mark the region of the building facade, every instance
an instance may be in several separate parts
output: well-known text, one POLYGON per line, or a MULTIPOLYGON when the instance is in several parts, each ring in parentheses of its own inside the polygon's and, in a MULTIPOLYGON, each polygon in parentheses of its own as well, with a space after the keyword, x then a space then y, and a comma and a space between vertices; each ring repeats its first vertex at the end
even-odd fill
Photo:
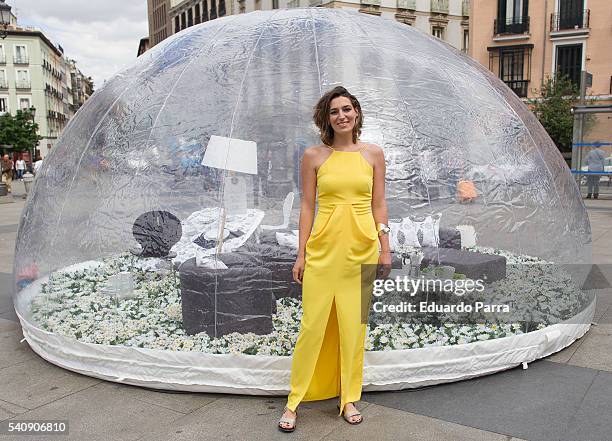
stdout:
POLYGON ((85 76, 77 66, 76 61, 71 59, 67 59, 66 58, 69 76, 69 83, 71 90, 71 111, 73 115, 89 98, 93 93, 94 86, 93 85, 93 78, 85 76))
POLYGON ((171 0, 171 7, 169 13, 169 20, 171 24, 171 33, 175 34, 188 27, 211 20, 228 15, 232 15, 231 0, 171 0))
MULTIPOLYGON (((346 0, 342 1, 312 0, 170 0, 167 21, 170 25, 169 36, 194 25, 227 15, 252 12, 258 10, 270 10, 282 8, 311 7, 321 7, 355 9, 361 12, 379 16, 386 19, 399 21, 442 39, 458 49, 468 52, 469 42, 469 0, 346 0)), ((151 24, 152 16, 153 0, 149 0, 149 29, 156 27, 151 24)), ((150 42, 152 46, 158 43, 150 33, 150 42)))
POLYGON ((165 39, 172 34, 169 19, 169 13, 171 6, 171 0, 147 0, 148 19, 149 29, 149 43, 150 47, 154 46, 165 39))
POLYGON ((610 44, 610 16, 612 5, 609 0, 472 0, 470 16, 470 33, 472 44, 469 54, 503 80, 519 97, 528 98, 537 97, 541 85, 546 78, 563 73, 579 86, 581 70, 585 70, 593 74, 592 86, 588 91, 598 100, 610 100, 612 92, 612 52, 610 44))
MULTIPOLYGON (((16 23, 8 27, 8 35, 4 40, 0 40, 0 113, 9 112, 14 115, 19 110, 34 108, 34 119, 39 128, 39 135, 43 138, 35 148, 43 157, 52 149, 61 132, 78 107, 74 105, 82 98, 77 91, 75 98, 71 72, 75 64, 66 58, 62 48, 53 44, 41 31, 32 27, 21 27, 16 23)), ((89 77, 88 93, 88 97, 94 87, 89 77)))

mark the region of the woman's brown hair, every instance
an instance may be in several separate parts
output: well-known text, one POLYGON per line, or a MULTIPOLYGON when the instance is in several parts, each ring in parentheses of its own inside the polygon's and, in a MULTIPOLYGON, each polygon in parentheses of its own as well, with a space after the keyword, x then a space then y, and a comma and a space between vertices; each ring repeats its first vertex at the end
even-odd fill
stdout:
POLYGON ((356 118, 352 133, 353 143, 356 143, 360 135, 363 122, 363 117, 360 104, 356 97, 351 94, 343 86, 336 86, 321 97, 314 107, 313 119, 316 126, 319 128, 321 141, 330 147, 333 143, 334 135, 334 131, 329 121, 330 105, 332 100, 341 96, 349 98, 353 106, 358 114, 356 118))

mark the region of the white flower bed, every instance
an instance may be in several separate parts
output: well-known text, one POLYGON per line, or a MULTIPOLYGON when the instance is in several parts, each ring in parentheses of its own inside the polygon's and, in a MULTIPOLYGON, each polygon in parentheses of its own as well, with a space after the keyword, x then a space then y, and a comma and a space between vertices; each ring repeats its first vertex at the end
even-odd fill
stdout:
MULTIPOLYGON (((199 351, 209 353, 240 353, 264 355, 290 355, 297 339, 302 311, 300 301, 289 297, 277 300, 277 312, 273 317, 274 332, 266 335, 232 333, 218 338, 211 338, 204 332, 188 336, 182 328, 181 305, 178 276, 170 272, 164 274, 153 270, 158 259, 138 259, 125 254, 104 261, 97 267, 71 272, 56 272, 42 288, 42 293, 31 302, 32 320, 45 330, 85 342, 177 351, 199 351), (134 298, 118 300, 102 293, 101 289, 108 277, 121 271, 131 271, 135 280, 134 298)), ((473 247, 478 251, 503 255, 508 259, 508 278, 496 283, 497 301, 512 299, 532 305, 531 329, 540 329, 550 324, 549 317, 565 319, 567 314, 578 312, 586 300, 572 285, 568 275, 551 266, 530 264, 547 262, 528 256, 520 256, 493 248, 473 247), (542 280, 547 285, 547 290, 542 291, 542 280), (537 277, 540 283, 531 283, 537 277), (547 313, 538 316, 538 311, 547 313)), ((379 351, 462 344, 504 337, 523 333, 525 328, 519 321, 515 323, 499 323, 464 325, 448 323, 439 326, 415 323, 394 323, 378 324, 372 330, 369 324, 365 347, 368 351, 379 351)))

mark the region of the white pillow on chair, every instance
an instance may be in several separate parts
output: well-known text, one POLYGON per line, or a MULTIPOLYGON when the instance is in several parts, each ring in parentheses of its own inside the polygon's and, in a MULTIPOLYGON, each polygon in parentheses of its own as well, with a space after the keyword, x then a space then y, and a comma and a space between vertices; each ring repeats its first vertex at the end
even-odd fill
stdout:
POLYGON ((425 216, 404 217, 401 222, 391 222, 389 225, 391 229, 390 245, 393 251, 397 246, 405 245, 415 247, 439 247, 439 229, 441 213, 425 216))
POLYGON ((421 247, 417 234, 417 230, 414 224, 410 218, 405 218, 398 222, 389 222, 389 226, 391 230, 389 239, 390 245, 390 249, 394 251, 403 247, 404 246, 421 247))
POLYGON ((436 214, 427 216, 421 225, 423 239, 422 240, 422 246, 435 247, 439 247, 440 240, 439 239, 439 229, 441 216, 441 212, 436 214))

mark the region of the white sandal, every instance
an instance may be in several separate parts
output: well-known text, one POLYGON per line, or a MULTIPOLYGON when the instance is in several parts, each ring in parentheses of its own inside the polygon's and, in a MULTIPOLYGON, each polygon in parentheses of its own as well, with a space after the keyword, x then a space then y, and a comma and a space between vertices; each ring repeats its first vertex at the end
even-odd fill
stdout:
MULTIPOLYGON (((361 423, 363 420, 363 418, 360 412, 356 410, 355 412, 348 414, 346 414, 343 409, 342 415, 343 417, 349 424, 354 425, 361 423), (349 418, 355 417, 357 416, 361 416, 358 420, 354 421, 349 418)), ((340 411, 340 403, 338 403, 337 407, 340 411)))
MULTIPOLYGON (((297 412, 295 412, 296 414, 296 418, 282 417, 279 420, 278 426, 279 430, 283 431, 284 432, 292 432, 296 429, 296 424, 297 412), (289 424, 292 426, 290 427, 283 427, 281 424, 283 423, 289 424)), ((287 410, 290 410, 286 407, 285 406, 283 413, 287 410)))

